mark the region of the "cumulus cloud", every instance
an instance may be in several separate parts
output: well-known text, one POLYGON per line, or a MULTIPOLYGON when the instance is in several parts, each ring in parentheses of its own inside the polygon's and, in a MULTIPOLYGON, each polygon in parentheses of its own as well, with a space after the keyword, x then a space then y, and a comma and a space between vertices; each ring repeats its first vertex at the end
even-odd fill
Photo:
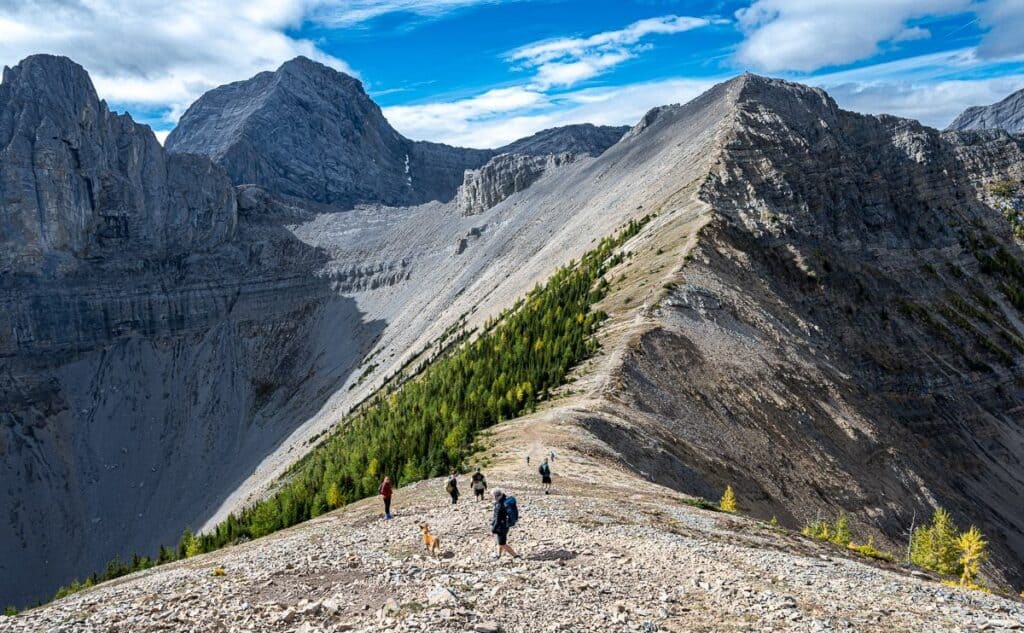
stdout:
MULTIPOLYGON (((908 22, 918 18, 963 12, 971 8, 971 0, 860 0, 856 2, 822 2, 818 0, 756 0, 753 4, 736 12, 737 24, 746 36, 737 51, 736 58, 743 65, 767 72, 790 71, 811 71, 821 68, 849 63, 871 57, 881 50, 880 45, 885 42, 929 37, 929 32, 921 27, 908 27, 908 22)), ((1007 0, 1018 4, 1020 0, 1007 0)))
POLYGON ((801 80, 828 90, 841 107, 863 113, 880 114, 884 113, 916 119, 927 125, 941 129, 950 123, 955 116, 968 107, 993 103, 1024 87, 1024 72, 996 74, 1002 61, 981 58, 973 47, 928 54, 844 71, 816 75, 801 80))
POLYGON ((978 48, 978 54, 985 58, 1005 58, 1024 55, 1024 3, 1020 0, 990 0, 979 5, 977 11, 980 25, 988 31, 978 48))
POLYGON ((530 86, 490 91, 484 95, 451 101, 411 106, 396 106, 383 109, 385 116, 400 132, 414 139, 432 140, 457 145, 484 148, 497 147, 545 128, 587 122, 602 125, 630 125, 636 123, 645 112, 655 106, 689 101, 722 79, 669 79, 662 81, 645 82, 613 87, 589 88, 550 95, 530 86))
POLYGON ((560 38, 535 42, 513 50, 507 56, 509 61, 536 72, 535 84, 542 89, 557 86, 567 87, 596 76, 633 57, 646 47, 641 41, 649 35, 678 33, 706 26, 712 23, 710 19, 686 16, 666 15, 637 21, 622 29, 598 33, 587 37, 560 38))
POLYGON ((166 108, 168 124, 174 121, 195 98, 214 86, 248 77, 260 71, 273 68, 298 55, 304 55, 343 71, 352 72, 345 62, 320 51, 312 41, 286 35, 286 28, 300 24, 310 4, 297 0, 265 0, 243 3, 197 1, 170 3, 160 0, 134 0, 130 2, 87 0, 65 2, 44 0, 30 3, 0 2, 0 64, 13 65, 29 54, 42 52, 69 56, 83 65, 90 73, 101 96, 121 107, 136 106, 166 108))

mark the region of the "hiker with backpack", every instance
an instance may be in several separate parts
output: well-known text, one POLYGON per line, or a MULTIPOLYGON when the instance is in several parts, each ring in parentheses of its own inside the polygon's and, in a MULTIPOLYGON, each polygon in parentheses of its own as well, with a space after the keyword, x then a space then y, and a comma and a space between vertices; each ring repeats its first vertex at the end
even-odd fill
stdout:
POLYGON ((511 528, 515 526, 518 520, 518 510, 516 501, 514 496, 506 496, 501 489, 495 489, 493 493, 494 505, 491 527, 491 532, 496 535, 498 548, 496 559, 501 557, 502 551, 515 558, 520 557, 507 543, 508 534, 511 528))
POLYGON ((487 488, 487 484, 484 476, 481 472, 480 468, 477 468, 471 479, 471 487, 478 502, 484 499, 484 493, 487 488))
POLYGON ((446 490, 450 496, 452 505, 454 505, 458 502, 459 493, 457 485, 457 473, 453 470, 446 484, 446 490))
POLYGON ((385 476, 382 483, 379 488, 379 494, 383 500, 385 509, 384 516, 385 520, 390 520, 392 517, 390 509, 393 492, 392 484, 389 477, 385 476))
POLYGON ((552 481, 551 478, 551 470, 547 459, 546 457, 540 465, 538 471, 541 476, 545 494, 549 494, 552 481))

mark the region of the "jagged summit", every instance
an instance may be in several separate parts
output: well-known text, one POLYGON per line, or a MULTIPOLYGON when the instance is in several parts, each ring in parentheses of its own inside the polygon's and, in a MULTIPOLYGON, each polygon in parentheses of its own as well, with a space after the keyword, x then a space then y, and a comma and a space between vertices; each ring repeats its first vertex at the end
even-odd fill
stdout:
POLYGON ((36 54, 25 58, 13 68, 5 66, 0 84, 0 100, 8 101, 14 99, 30 101, 46 108, 51 116, 77 116, 83 108, 95 106, 100 102, 87 71, 81 66, 67 57, 44 54, 36 54))
POLYGON ((1011 133, 1024 133, 1024 88, 1011 94, 999 102, 986 106, 973 106, 968 108, 954 119, 948 127, 948 131, 994 129, 1001 129, 1011 133))

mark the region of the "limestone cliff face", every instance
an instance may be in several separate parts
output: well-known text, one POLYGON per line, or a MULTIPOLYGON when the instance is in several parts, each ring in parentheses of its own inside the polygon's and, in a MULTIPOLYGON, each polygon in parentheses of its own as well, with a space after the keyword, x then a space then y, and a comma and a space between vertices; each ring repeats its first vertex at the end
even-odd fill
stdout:
POLYGON ((464 215, 472 215, 482 213, 513 194, 530 186, 548 170, 570 163, 576 159, 576 153, 561 153, 541 156, 529 156, 510 154, 501 154, 492 159, 479 169, 466 171, 463 182, 457 193, 457 202, 464 215))
POLYGON ((83 259, 131 253, 139 260, 210 249, 233 238, 236 223, 234 193, 224 171, 200 157, 167 157, 149 128, 137 125, 126 115, 112 114, 98 98, 85 70, 66 58, 37 55, 12 68, 5 68, 0 90, 0 242, 0 275, 18 273, 67 272, 83 259))
POLYGON ((530 186, 547 171, 575 161, 580 156, 598 156, 621 139, 628 127, 595 126, 587 124, 547 129, 498 149, 500 153, 478 169, 467 170, 456 196, 458 204, 464 214, 471 215, 482 213, 513 194, 530 186))
POLYGON ((1012 133, 1024 133, 1024 88, 1014 93, 997 103, 986 106, 972 106, 957 116, 947 129, 949 131, 978 130, 1002 130, 1012 133))
POLYGON ((166 154, 148 128, 107 110, 83 69, 66 58, 40 55, 5 71, 0 90, 0 404, 0 495, 0 595, 5 603, 25 604, 50 596, 54 588, 118 555, 150 551, 155 542, 173 542, 182 529, 207 517, 247 474, 349 374, 360 351, 379 334, 380 323, 364 322, 353 300, 336 295, 328 282, 309 274, 325 258, 283 229, 284 217, 239 218, 235 191, 223 169, 201 155, 166 154))
POLYGON ((170 152, 204 154, 225 168, 236 184, 258 184, 273 192, 340 206, 351 206, 361 203, 379 203, 396 206, 451 199, 464 171, 484 163, 494 152, 408 140, 392 128, 356 79, 300 56, 282 65, 277 71, 260 73, 251 79, 226 85, 206 93, 189 108, 165 143, 170 152))

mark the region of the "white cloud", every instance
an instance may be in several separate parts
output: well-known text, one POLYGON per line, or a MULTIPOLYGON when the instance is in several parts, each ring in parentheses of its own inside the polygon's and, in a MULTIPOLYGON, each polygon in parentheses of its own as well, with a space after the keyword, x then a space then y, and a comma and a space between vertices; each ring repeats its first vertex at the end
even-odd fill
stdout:
MULTIPOLYGON (((848 63, 871 57, 880 51, 880 45, 885 42, 928 37, 928 31, 920 27, 907 27, 908 21, 918 18, 962 12, 971 8, 971 0, 871 0, 822 2, 818 0, 756 0, 752 5, 736 12, 737 23, 746 36, 735 56, 741 64, 763 71, 812 71, 820 68, 848 63)), ((1021 0, 1008 0, 1019 4, 1021 0)))
POLYGON ((707 18, 667 15, 637 21, 622 29, 594 34, 588 37, 551 39, 529 44, 511 51, 507 56, 509 61, 536 72, 535 83, 541 89, 557 86, 567 87, 593 77, 633 57, 645 47, 640 42, 650 35, 679 33, 709 25, 713 22, 707 18))
POLYGON ((670 103, 689 101, 721 79, 670 79, 608 88, 589 88, 550 96, 530 87, 504 89, 465 99, 413 106, 397 106, 383 109, 385 116, 401 132, 411 138, 438 141, 456 145, 485 148, 497 147, 545 128, 587 122, 602 125, 633 125, 649 108, 670 103))
POLYGON ((456 9, 483 4, 497 4, 502 0, 349 0, 337 2, 324 1, 318 4, 310 14, 310 18, 319 23, 332 27, 351 27, 367 22, 383 15, 399 12, 410 13, 427 17, 435 17, 456 9))
POLYGON ((90 73, 101 97, 119 104, 171 109, 167 122, 172 123, 195 98, 212 87, 252 76, 260 71, 275 68, 283 62, 300 54, 347 72, 353 72, 343 61, 321 52, 312 41, 288 36, 284 30, 300 23, 310 4, 299 0, 263 0, 244 4, 199 0, 170 3, 160 0, 137 0, 130 2, 87 0, 76 3, 45 1, 28 3, 0 3, 0 64, 12 65, 31 54, 41 52, 66 55, 83 65, 90 73))
MULTIPOLYGON (((955 116, 969 106, 993 103, 1024 87, 1024 69, 1018 73, 993 75, 1003 60, 988 60, 980 57, 974 48, 966 48, 912 57, 892 62, 867 66, 845 71, 815 75, 800 80, 826 89, 841 107, 859 112, 877 114, 886 113, 918 120, 927 125, 941 129, 950 123, 955 116)), ((1019 56, 1012 61, 1024 61, 1024 56, 1019 56)))
POLYGON ((982 28, 990 29, 978 48, 978 54, 985 58, 1001 58, 1017 56, 1024 54, 1024 3, 1020 0, 990 0, 980 4, 977 10, 979 20, 982 28))

